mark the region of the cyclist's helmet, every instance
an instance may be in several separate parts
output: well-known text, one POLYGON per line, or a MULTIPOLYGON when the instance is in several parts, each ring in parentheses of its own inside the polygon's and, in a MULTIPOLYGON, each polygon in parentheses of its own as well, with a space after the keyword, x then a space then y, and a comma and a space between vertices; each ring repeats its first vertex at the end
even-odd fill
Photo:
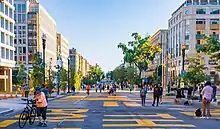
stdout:
POLYGON ((41 88, 37 87, 35 91, 37 92, 35 93, 40 93, 41 92, 41 88))

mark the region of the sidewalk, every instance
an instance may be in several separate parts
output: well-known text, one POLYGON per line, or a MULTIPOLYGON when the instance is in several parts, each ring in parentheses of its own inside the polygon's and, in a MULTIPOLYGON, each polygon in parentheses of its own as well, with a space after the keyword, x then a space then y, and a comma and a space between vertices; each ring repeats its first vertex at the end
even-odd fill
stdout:
MULTIPOLYGON (((19 111, 24 109, 26 105, 26 101, 25 101, 21 99, 26 99, 23 97, 20 97, 16 98, 4 99, 0 100, 0 115, 2 115, 10 113, 14 111, 15 112, 19 111)), ((50 95, 55 97, 53 98, 48 98, 48 100, 49 102, 54 100, 58 99, 71 95, 73 95, 72 93, 64 95, 58 95, 57 97, 56 93, 52 93, 52 95, 50 95)), ((28 99, 32 99, 33 97, 34 96, 29 96, 28 99)), ((74 93, 74 95, 77 94, 77 93, 78 92, 74 93)))

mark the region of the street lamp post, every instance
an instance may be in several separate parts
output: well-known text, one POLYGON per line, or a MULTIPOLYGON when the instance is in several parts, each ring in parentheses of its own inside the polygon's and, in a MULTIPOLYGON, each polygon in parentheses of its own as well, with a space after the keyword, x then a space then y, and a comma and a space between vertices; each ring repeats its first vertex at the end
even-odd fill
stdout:
POLYGON ((46 34, 44 34, 42 35, 42 39, 43 53, 43 64, 44 70, 43 74, 44 78, 44 85, 46 81, 45 74, 45 64, 46 66, 45 62, 46 58, 45 60, 45 54, 46 40, 46 34))
POLYGON ((70 57, 68 57, 68 93, 70 93, 70 57))
POLYGON ((183 59, 182 66, 182 74, 184 71, 185 59, 185 54, 186 46, 184 45, 182 45, 182 61, 183 59))

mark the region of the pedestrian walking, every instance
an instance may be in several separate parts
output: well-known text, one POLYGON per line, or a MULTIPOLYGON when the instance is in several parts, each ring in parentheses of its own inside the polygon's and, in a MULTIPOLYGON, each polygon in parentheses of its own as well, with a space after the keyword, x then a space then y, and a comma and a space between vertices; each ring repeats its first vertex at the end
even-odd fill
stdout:
POLYGON ((157 107, 159 103, 160 93, 160 89, 158 85, 156 84, 154 88, 153 89, 153 102, 152 106, 155 106, 155 102, 157 99, 157 105, 156 105, 157 107))
POLYGON ((130 95, 133 89, 133 85, 131 84, 129 84, 130 93, 130 95))
POLYGON ((217 86, 213 83, 212 82, 213 94, 213 98, 212 96, 213 102, 215 102, 218 100, 216 98, 217 86))
POLYGON ((47 126, 46 121, 47 105, 47 101, 45 95, 41 90, 41 88, 37 87, 36 89, 36 93, 35 97, 37 110, 37 116, 39 120, 39 122, 38 126, 42 126, 45 127, 47 126))
POLYGON ((100 94, 102 91, 102 84, 100 82, 99 86, 100 94))
POLYGON ((213 88, 211 86, 211 82, 209 81, 208 80, 205 84, 205 86, 202 91, 201 93, 203 97, 202 106, 202 117, 200 118, 207 118, 211 117, 210 110, 210 105, 212 100, 213 94, 213 88))
POLYGON ((89 97, 91 87, 89 86, 91 85, 87 85, 86 88, 86 92, 89 97))
POLYGON ((145 87, 141 87, 140 94, 142 105, 143 106, 145 106, 145 102, 146 98, 147 90, 145 87))

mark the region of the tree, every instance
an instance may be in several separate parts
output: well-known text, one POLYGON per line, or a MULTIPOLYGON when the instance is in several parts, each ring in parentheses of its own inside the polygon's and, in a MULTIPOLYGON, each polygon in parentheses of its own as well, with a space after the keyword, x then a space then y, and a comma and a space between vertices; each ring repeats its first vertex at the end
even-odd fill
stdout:
POLYGON ((24 64, 20 64, 19 67, 18 73, 16 77, 17 77, 18 83, 19 86, 24 85, 26 81, 26 75, 27 77, 26 68, 24 64))
POLYGON ((113 80, 113 71, 108 71, 106 74, 106 78, 109 78, 107 79, 113 80))
POLYGON ((67 70, 62 67, 61 70, 60 77, 60 81, 61 91, 62 89, 65 93, 67 86, 67 70))
POLYGON ((121 48, 123 52, 124 56, 124 62, 126 62, 130 64, 134 64, 139 70, 139 78, 141 78, 141 73, 142 71, 146 71, 148 68, 149 63, 154 60, 155 55, 161 52, 161 49, 159 45, 153 45, 150 40, 150 36, 145 36, 147 37, 143 38, 137 33, 133 33, 132 36, 134 39, 134 41, 131 41, 127 43, 127 45, 124 43, 120 43, 118 46, 118 48, 121 48))
POLYGON ((101 81, 101 79, 105 79, 103 78, 104 76, 103 77, 104 73, 101 68, 102 67, 100 67, 96 65, 97 66, 92 66, 91 69, 88 74, 89 78, 93 80, 95 83, 101 81))
POLYGON ((41 86, 43 83, 44 79, 43 75, 44 77, 43 71, 44 73, 44 67, 43 62, 40 56, 40 53, 38 52, 34 54, 32 62, 33 62, 32 67, 33 65, 33 69, 31 70, 30 71, 30 76, 29 74, 32 83, 34 84, 31 84, 35 87, 37 86, 41 86))
POLYGON ((214 60, 215 62, 216 60, 217 65, 215 68, 220 71, 220 62, 217 62, 218 61, 220 60, 220 52, 219 54, 220 48, 220 43, 218 39, 214 37, 217 37, 214 35, 212 35, 208 37, 203 38, 205 39, 205 43, 201 44, 197 44, 197 51, 198 53, 202 52, 208 55, 210 55, 210 58, 214 60))
POLYGON ((202 64, 200 64, 200 60, 197 58, 190 58, 188 59, 190 63, 188 67, 188 71, 185 73, 184 74, 182 77, 185 83, 189 83, 193 85, 194 87, 195 88, 198 84, 203 82, 209 79, 209 78, 205 73, 203 70, 205 69, 204 65, 202 64))
POLYGON ((122 65, 121 65, 117 67, 113 70, 113 81, 114 79, 117 83, 121 83, 121 84, 125 82, 126 80, 125 71, 126 73, 125 67, 122 65))
POLYGON ((137 69, 133 66, 129 66, 125 69, 125 73, 126 79, 129 83, 134 84, 136 83, 138 78, 137 73, 137 69))

